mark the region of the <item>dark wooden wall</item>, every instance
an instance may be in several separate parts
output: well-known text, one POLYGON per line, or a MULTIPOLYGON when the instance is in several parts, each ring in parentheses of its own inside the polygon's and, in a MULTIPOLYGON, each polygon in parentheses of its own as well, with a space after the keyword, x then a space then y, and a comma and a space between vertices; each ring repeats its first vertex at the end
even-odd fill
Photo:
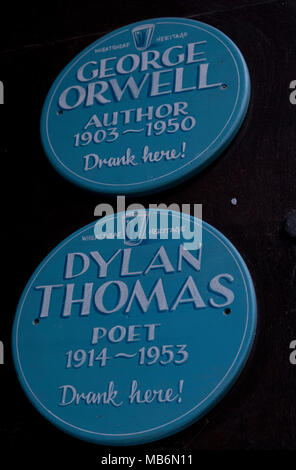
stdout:
POLYGON ((4 83, 5 105, 0 105, 1 125, 0 153, 2 197, 1 202, 2 234, 1 257, 2 263, 0 337, 5 349, 5 364, 0 366, 0 458, 5 450, 12 460, 34 468, 51 458, 59 469, 62 461, 74 468, 78 461, 96 468, 102 455, 138 455, 140 459, 146 453, 172 454, 193 454, 198 465, 200 452, 209 459, 219 451, 239 451, 247 456, 256 451, 287 451, 296 449, 296 366, 289 363, 290 343, 296 336, 296 279, 295 211, 293 229, 293 211, 296 207, 296 106, 289 101, 289 83, 296 78, 296 0, 228 0, 114 1, 40 2, 36 7, 27 3, 8 5, 7 15, 1 16, 0 79, 4 83), (40 143, 39 122, 42 105, 52 82, 63 67, 81 50, 103 34, 130 22, 161 16, 184 16, 203 21, 218 28, 231 37, 241 50, 249 67, 252 86, 251 100, 246 120, 234 141, 219 158, 204 171, 183 184, 165 192, 130 200, 144 203, 203 203, 203 219, 225 234, 241 252, 252 274, 257 294, 259 323, 255 347, 246 369, 229 394, 204 418, 181 433, 150 445, 126 448, 106 448, 79 441, 57 430, 34 409, 25 396, 15 375, 10 349, 11 328, 18 300, 31 274, 49 251, 73 231, 94 220, 93 210, 101 201, 114 203, 108 198, 82 190, 61 178, 50 165, 40 143), (230 204, 232 197, 237 199, 237 205, 230 204))

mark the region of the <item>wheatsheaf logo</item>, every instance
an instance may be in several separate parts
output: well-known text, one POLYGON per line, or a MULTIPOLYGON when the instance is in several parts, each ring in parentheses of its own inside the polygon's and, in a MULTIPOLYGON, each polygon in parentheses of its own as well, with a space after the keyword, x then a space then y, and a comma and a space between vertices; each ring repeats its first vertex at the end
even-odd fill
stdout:
POLYGON ((139 50, 144 50, 148 48, 150 46, 153 35, 154 29, 154 25, 152 24, 148 24, 144 25, 138 26, 132 29, 132 31, 135 47, 139 50))

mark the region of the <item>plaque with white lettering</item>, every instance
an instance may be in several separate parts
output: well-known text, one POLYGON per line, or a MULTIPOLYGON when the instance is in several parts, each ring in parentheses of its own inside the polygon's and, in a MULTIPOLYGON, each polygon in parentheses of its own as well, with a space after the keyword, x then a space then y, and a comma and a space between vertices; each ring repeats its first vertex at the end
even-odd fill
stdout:
POLYGON ((41 121, 41 135, 44 148, 49 160, 60 173, 71 181, 87 189, 106 193, 125 194, 142 194, 166 188, 184 180, 202 169, 220 154, 228 145, 240 128, 248 107, 250 91, 250 80, 246 63, 237 46, 224 33, 209 25, 185 18, 159 18, 128 25, 102 37, 79 54, 61 73, 53 84, 45 101, 41 121))
POLYGON ((22 387, 34 406, 50 421, 63 430, 79 438, 106 445, 133 445, 160 439, 181 430, 201 417, 221 399, 240 374, 250 353, 256 330, 256 299, 251 276, 240 254, 224 236, 211 226, 185 214, 155 209, 133 213, 120 213, 106 217, 75 232, 53 250, 36 270, 27 285, 20 300, 15 318, 13 334, 13 351, 15 367, 22 387))

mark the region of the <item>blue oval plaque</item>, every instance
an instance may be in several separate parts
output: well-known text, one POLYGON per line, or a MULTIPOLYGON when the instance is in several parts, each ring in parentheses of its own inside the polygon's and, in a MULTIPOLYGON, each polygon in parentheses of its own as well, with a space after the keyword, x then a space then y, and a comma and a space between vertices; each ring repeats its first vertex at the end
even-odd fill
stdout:
POLYGON ((145 193, 171 186, 189 177, 209 163, 221 153, 239 130, 247 110, 250 92, 250 81, 247 67, 243 57, 236 45, 220 31, 204 23, 182 18, 159 18, 128 25, 101 38, 82 52, 63 70, 54 83, 48 95, 42 112, 41 131, 43 146, 52 164, 64 176, 87 189, 116 194, 145 193))
POLYGON ((206 223, 186 215, 173 212, 151 210, 140 213, 140 222, 133 220, 133 214, 120 213, 101 220, 100 225, 91 224, 74 233, 52 251, 36 270, 25 289, 18 306, 14 324, 13 347, 15 365, 21 384, 34 406, 50 421, 63 430, 77 437, 99 443, 111 445, 130 445, 153 441, 177 432, 204 415, 228 390, 240 373, 250 352, 256 330, 256 301, 252 281, 246 265, 235 248, 222 234, 206 223), (203 237, 191 247, 187 246, 190 233, 198 227, 203 237), (141 226, 141 237, 130 236, 136 226, 141 226), (109 235, 108 239, 101 237, 103 224, 109 235), (157 222, 164 216, 165 223, 157 222))

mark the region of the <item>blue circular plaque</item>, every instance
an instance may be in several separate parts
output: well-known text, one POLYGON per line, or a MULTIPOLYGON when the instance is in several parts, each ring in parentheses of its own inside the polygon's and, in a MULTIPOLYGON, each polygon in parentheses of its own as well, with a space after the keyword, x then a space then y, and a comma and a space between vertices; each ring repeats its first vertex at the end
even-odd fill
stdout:
POLYGON ((56 169, 65 177, 85 188, 99 192, 119 194, 146 193, 174 185, 199 171, 219 155, 231 141, 241 126, 249 103, 250 83, 247 65, 237 46, 222 32, 204 23, 182 18, 158 18, 125 26, 101 38, 83 51, 62 71, 52 86, 45 102, 41 120, 41 135, 44 148, 49 159, 56 169))
POLYGON ((54 249, 36 270, 25 289, 18 306, 13 329, 13 355, 18 376, 27 395, 35 407, 50 421, 63 430, 79 438, 107 445, 134 445, 159 439, 177 432, 201 417, 224 396, 238 376, 245 364, 251 349, 256 329, 256 301, 252 280, 243 259, 231 243, 217 230, 196 218, 183 214, 155 209, 133 213, 118 213, 91 224, 74 233, 54 249))

